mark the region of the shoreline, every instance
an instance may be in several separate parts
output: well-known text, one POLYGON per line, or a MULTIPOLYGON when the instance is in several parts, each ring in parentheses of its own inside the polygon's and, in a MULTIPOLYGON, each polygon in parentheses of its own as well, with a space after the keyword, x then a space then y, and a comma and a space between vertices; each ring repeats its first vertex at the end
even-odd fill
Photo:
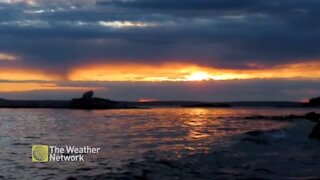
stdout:
POLYGON ((185 108, 236 108, 240 107, 249 108, 266 108, 270 107, 275 108, 319 108, 319 106, 310 106, 303 103, 297 102, 276 101, 270 102, 266 101, 250 102, 207 102, 185 101, 165 101, 143 102, 119 101, 113 101, 105 99, 98 98, 86 99, 78 98, 80 99, 64 100, 12 100, 0 99, 0 108, 11 108, 15 109, 24 108, 36 109, 34 108, 57 109, 120 109, 129 109, 152 108, 162 107, 185 108), (73 103, 76 102, 77 104, 73 103))
POLYGON ((0 108, 41 108, 64 109, 126 109, 137 109, 141 108, 162 107, 170 107, 193 108, 219 108, 242 107, 264 107, 287 108, 309 108, 320 107, 320 103, 316 100, 312 99, 305 103, 300 102, 280 101, 251 101, 217 102, 191 101, 150 101, 143 102, 117 101, 102 98, 94 97, 94 91, 88 91, 83 94, 81 98, 74 98, 70 100, 9 100, 0 98, 0 108))

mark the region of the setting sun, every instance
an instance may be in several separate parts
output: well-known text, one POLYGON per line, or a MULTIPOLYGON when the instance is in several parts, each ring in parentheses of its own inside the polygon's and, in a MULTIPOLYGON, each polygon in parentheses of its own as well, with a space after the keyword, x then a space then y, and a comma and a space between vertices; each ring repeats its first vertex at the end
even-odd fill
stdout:
POLYGON ((142 81, 147 82, 170 81, 192 81, 219 80, 252 79, 293 78, 316 78, 320 77, 320 72, 318 70, 320 66, 320 62, 310 61, 312 62, 296 63, 262 69, 248 69, 244 70, 232 69, 224 69, 220 68, 199 66, 195 64, 162 64, 157 66, 148 64, 109 64, 89 65, 72 68, 67 74, 65 78, 71 81, 128 81, 135 82, 142 81), (305 69, 310 69, 306 73, 305 69))
POLYGON ((186 77, 186 80, 189 81, 197 81, 208 80, 212 79, 210 75, 208 73, 204 72, 195 72, 193 73, 189 76, 186 77))
POLYGON ((320 0, 169 0, 0 0, 0 143, 1 147, 0 164, 0 179, 199 179, 203 180, 216 179, 320 179, 320 147, 316 140, 320 140, 320 33, 319 18, 320 0))

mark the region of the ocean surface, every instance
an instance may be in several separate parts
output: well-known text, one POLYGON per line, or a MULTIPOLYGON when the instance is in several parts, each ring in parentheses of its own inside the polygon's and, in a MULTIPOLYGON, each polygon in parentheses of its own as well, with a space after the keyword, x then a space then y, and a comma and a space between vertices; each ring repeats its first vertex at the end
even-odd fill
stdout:
POLYGON ((304 114, 311 111, 317 111, 312 109, 288 108, 155 108, 153 109, 113 110, 69 110, 47 109, 0 109, 0 179, 63 179, 68 177, 87 176, 95 176, 100 174, 113 173, 125 171, 125 166, 131 163, 143 161, 147 158, 176 160, 194 154, 212 152, 222 147, 226 147, 233 143, 231 138, 248 131, 257 130, 266 130, 287 127, 289 122, 265 120, 247 120, 243 117, 257 115, 277 115, 304 114), (65 162, 31 163, 31 146, 35 144, 41 144, 61 146, 75 146, 79 147, 88 146, 101 148, 99 154, 88 155, 85 162, 65 162))

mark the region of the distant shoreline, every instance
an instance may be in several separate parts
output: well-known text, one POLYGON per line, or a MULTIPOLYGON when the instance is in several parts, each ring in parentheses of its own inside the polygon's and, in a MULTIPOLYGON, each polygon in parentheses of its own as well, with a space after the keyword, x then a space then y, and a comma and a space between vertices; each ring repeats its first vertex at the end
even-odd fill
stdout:
POLYGON ((242 107, 262 107, 293 108, 320 107, 320 98, 316 98, 312 99, 307 103, 296 102, 282 101, 250 101, 228 102, 213 102, 191 101, 156 101, 142 102, 120 101, 116 101, 100 98, 94 97, 94 91, 88 91, 83 94, 82 97, 69 100, 14 100, 0 99, 0 108, 40 108, 63 109, 87 109, 91 110, 100 109, 136 109, 158 107, 173 107, 196 108, 219 108, 242 107))
MULTIPOLYGON (((201 107, 204 108, 218 108, 241 107, 264 107, 287 108, 309 108, 320 107, 318 106, 311 106, 306 103, 297 102, 279 101, 256 101, 258 102, 250 101, 228 102, 212 102, 190 101, 159 101, 143 102, 121 101, 112 101, 101 99, 100 100, 104 102, 100 106, 94 105, 86 107, 72 105, 73 100, 12 100, 0 99, 0 108, 37 108, 60 109, 132 109, 141 108, 164 107, 170 107, 193 108, 201 107), (113 102, 115 104, 110 104, 109 102, 113 102), (103 101, 108 101, 107 104, 103 101)), ((89 101, 84 103, 85 104, 92 103, 89 101)))

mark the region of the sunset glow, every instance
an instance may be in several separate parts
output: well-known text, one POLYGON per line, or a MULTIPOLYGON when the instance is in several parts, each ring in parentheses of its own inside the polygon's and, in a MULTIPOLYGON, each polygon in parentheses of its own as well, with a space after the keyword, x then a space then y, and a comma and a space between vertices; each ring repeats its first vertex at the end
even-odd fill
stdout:
POLYGON ((137 102, 144 102, 142 103, 151 102, 157 101, 157 99, 149 98, 142 98, 137 100, 139 101, 137 102))
POLYGON ((186 80, 190 81, 194 81, 209 80, 213 78, 208 74, 209 73, 204 72, 195 72, 193 73, 185 78, 187 79, 186 80))
POLYGON ((40 70, 32 70, 20 68, 21 69, 13 68, 0 68, 0 80, 15 81, 24 81, 43 80, 48 81, 61 80, 61 78, 62 76, 58 74, 46 73, 40 70))
MULTIPOLYGON (((238 1, 189 0, 185 1, 161 0, 12 0, 0 0, 0 84, 0 92, 16 92, 17 97, 31 98, 28 91, 38 90, 42 92, 34 98, 59 98, 64 99, 73 98, 70 93, 64 94, 60 88, 82 87, 103 88, 98 91, 98 95, 111 99, 136 100, 147 98, 163 100, 174 99, 206 100, 210 97, 212 101, 220 98, 232 100, 242 98, 246 100, 267 99, 299 100, 318 96, 320 92, 320 64, 319 45, 320 39, 319 26, 312 26, 318 23, 317 14, 320 2, 299 0, 291 3, 283 0, 242 2, 238 1), (216 93, 228 91, 236 91, 222 97, 216 93), (55 84, 50 89, 39 84, 55 84), (299 81, 299 86, 287 85, 299 81), (266 84, 275 88, 266 89, 266 84), (248 84, 253 83, 252 88, 248 89, 248 84)), ((15 98, 14 93, 0 93, 0 98, 15 98)))
POLYGON ((0 83, 1 89, 0 87, 0 92, 22 92, 26 91, 45 90, 55 90, 72 91, 84 91, 93 89, 94 88, 82 87, 74 87, 58 86, 57 84, 51 83, 0 83))
POLYGON ((0 167, 0 179, 204 179, 246 179, 250 178, 283 179, 293 179, 320 178, 319 143, 315 141, 320 138, 320 0, 0 0, 0 142, 1 146, 0 167))
POLYGON ((220 69, 187 64, 166 64, 158 66, 135 64, 118 64, 108 65, 90 66, 83 68, 76 68, 69 72, 68 79, 72 81, 192 81, 215 80, 251 79, 295 78, 320 78, 320 72, 316 70, 320 68, 320 63, 315 62, 292 64, 263 69, 250 69, 246 70, 228 69, 220 69), (307 68, 311 71, 306 71, 307 68))
MULTIPOLYGON (((69 81, 106 81, 119 82, 123 81, 142 82, 174 81, 200 81, 207 80, 205 81, 213 80, 256 79, 290 78, 302 78, 309 79, 320 78, 320 63, 316 62, 310 62, 308 63, 303 63, 291 64, 264 69, 241 70, 231 69, 220 69, 187 64, 166 64, 155 66, 151 65, 131 64, 119 64, 91 66, 81 67, 75 68, 69 71, 66 76, 59 74, 46 73, 40 70, 16 69, 17 68, 9 69, 0 69, 0 80, 13 81, 35 81, 33 80, 42 81, 59 81, 65 79, 69 81)), ((10 86, 11 91, 15 87, 20 91, 33 89, 37 89, 33 83, 31 86, 10 86)), ((50 89, 55 89, 51 87, 50 89)))

